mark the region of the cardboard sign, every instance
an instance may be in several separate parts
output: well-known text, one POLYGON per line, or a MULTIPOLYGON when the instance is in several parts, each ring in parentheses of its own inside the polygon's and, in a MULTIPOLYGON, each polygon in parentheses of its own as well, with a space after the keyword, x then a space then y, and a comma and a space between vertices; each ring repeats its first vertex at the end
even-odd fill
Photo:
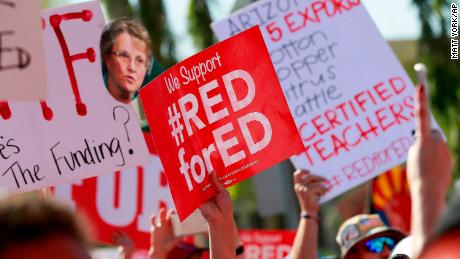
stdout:
POLYGON ((412 132, 414 128, 414 86, 393 53, 378 31, 361 2, 357 0, 333 1, 321 1, 263 0, 253 4, 212 25, 214 31, 219 39, 225 39, 256 24, 260 25, 262 32, 287 100, 304 144, 304 151, 300 154, 290 158, 296 168, 304 168, 327 178, 330 190, 321 201, 329 200, 345 191, 378 175, 405 161, 408 149, 412 142, 412 132))
POLYGON ((45 40, 49 83, 49 98, 40 102, 0 102, 0 129, 2 133, 0 137, 0 185, 12 192, 22 192, 74 181, 143 164, 148 160, 148 153, 136 115, 132 106, 119 103, 107 92, 102 78, 99 48, 100 35, 105 24, 99 2, 88 2, 81 4, 48 10, 43 13, 44 28, 43 32, 45 40))
POLYGON ((0 3, 0 80, 1 84, 0 89, 0 100, 12 100, 35 101, 44 100, 47 96, 47 88, 42 27, 40 1, 1 0, 0 3))
POLYGON ((173 197, 180 219, 183 220, 201 204, 214 195, 215 189, 210 186, 208 174, 215 169, 221 182, 226 186, 235 184, 302 150, 302 144, 284 98, 259 29, 255 27, 228 40, 215 45, 169 69, 141 90, 140 95, 159 155, 166 173, 173 197))
POLYGON ((86 215, 91 224, 95 229, 95 239, 100 242, 107 243, 111 243, 112 233, 119 230, 123 231, 129 235, 136 244, 136 247, 148 249, 150 244, 150 217, 152 213, 157 213, 160 207, 170 208, 174 208, 174 206, 165 176, 158 156, 154 155, 155 151, 153 141, 149 133, 143 133, 150 151, 150 162, 135 169, 124 170, 113 174, 108 174, 88 179, 72 184, 61 185, 54 188, 53 193, 56 198, 65 202, 72 208, 86 215))
POLYGON ((281 259, 285 258, 290 252, 292 248, 296 233, 296 231, 292 230, 240 230, 239 233, 242 244, 243 243, 245 250, 244 254, 246 259, 262 259, 266 258, 281 259))

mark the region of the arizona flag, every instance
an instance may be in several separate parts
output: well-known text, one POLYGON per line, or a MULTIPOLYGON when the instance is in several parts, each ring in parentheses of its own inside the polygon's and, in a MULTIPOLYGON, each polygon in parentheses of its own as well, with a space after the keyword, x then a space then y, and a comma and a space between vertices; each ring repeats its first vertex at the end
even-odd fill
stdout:
POLYGON ((410 229, 410 223, 411 203, 409 185, 407 180, 406 169, 404 165, 400 165, 390 170, 374 179, 372 191, 372 209, 381 216, 388 225, 409 233, 410 229))

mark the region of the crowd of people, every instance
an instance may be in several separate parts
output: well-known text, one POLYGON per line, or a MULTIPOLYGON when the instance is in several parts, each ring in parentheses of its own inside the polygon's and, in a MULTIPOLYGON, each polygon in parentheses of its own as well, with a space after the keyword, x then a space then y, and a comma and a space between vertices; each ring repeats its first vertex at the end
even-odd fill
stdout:
MULTIPOLYGON (((416 91, 416 130, 414 142, 408 153, 407 162, 407 171, 412 202, 410 234, 385 225, 378 215, 370 214, 357 215, 345 221, 338 230, 336 238, 343 259, 424 258, 460 258, 460 197, 454 197, 451 203, 447 206, 446 197, 452 178, 453 163, 449 149, 438 131, 431 129, 427 95, 425 86, 417 86, 416 91)), ((50 198, 42 199, 25 196, 18 197, 12 196, 0 200, 0 259, 51 258, 90 258, 90 239, 85 228, 87 225, 73 213, 69 211, 50 198)), ((174 235, 171 218, 174 212, 161 209, 151 220, 151 243, 149 253, 150 258, 201 258, 206 257, 222 259, 244 257, 244 248, 239 238, 234 218, 232 201, 228 192, 218 180, 215 171, 211 176, 211 182, 217 193, 199 208, 208 225, 209 249, 198 248, 181 243, 181 239, 174 235), (185 254, 179 252, 183 246, 188 246, 185 254)), ((107 90, 119 101, 129 103, 136 95, 143 82, 152 69, 152 55, 149 48, 151 41, 145 28, 139 23, 124 19, 118 19, 106 26, 101 39, 101 51, 107 90)), ((293 173, 293 185, 301 211, 297 231, 291 252, 286 258, 318 258, 318 237, 320 217, 319 212, 320 207, 319 198, 327 191, 324 178, 302 169, 293 173)), ((121 257, 127 259, 133 257, 134 245, 124 233, 114 233, 114 241, 121 246, 120 253, 121 257)))

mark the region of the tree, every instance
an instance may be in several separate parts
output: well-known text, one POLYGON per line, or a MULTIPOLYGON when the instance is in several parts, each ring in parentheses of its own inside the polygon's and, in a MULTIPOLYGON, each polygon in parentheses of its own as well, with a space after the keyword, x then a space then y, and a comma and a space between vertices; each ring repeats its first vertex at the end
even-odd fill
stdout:
POLYGON ((144 25, 151 35, 152 40, 152 44, 151 48, 154 56, 157 60, 159 64, 165 68, 169 67, 177 63, 175 52, 175 44, 171 30, 166 18, 166 14, 163 1, 159 0, 139 0, 137 4, 132 4, 132 1, 126 0, 104 0, 104 3, 107 8, 108 13, 111 19, 118 17, 138 18, 144 25))
POLYGON ((459 174, 460 147, 460 62, 450 59, 450 1, 442 0, 413 0, 413 2, 419 10, 419 16, 422 26, 422 34, 419 41, 420 47, 420 56, 422 61, 427 65, 428 69, 430 97, 434 114, 446 134, 449 144, 453 151, 456 162, 456 167, 455 171, 457 178, 459 174))
POLYGON ((213 35, 210 25, 212 21, 208 4, 205 0, 192 0, 190 1, 188 17, 189 21, 188 29, 189 33, 192 37, 193 41, 195 45, 198 49, 204 49, 210 46, 216 42, 213 35))

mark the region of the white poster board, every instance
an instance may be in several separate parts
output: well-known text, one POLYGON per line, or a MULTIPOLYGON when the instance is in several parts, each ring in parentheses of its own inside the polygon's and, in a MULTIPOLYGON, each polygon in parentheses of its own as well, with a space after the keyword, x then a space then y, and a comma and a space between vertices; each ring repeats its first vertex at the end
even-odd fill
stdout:
POLYGON ((148 151, 133 107, 117 102, 106 90, 102 77, 99 46, 100 36, 105 23, 98 0, 45 11, 42 17, 45 22, 43 31, 46 49, 47 76, 49 83, 49 98, 41 102, 0 102, 0 112, 5 111, 6 106, 11 113, 9 117, 0 119, 0 186, 6 188, 11 192, 22 192, 74 181, 135 166, 146 162, 148 158, 148 151))
POLYGON ((234 13, 224 20, 212 24, 212 28, 219 39, 223 40, 255 25, 260 25, 266 43, 292 113, 305 146, 304 152, 290 158, 296 168, 305 168, 316 174, 326 177, 329 190, 321 201, 326 201, 361 183, 365 182, 379 174, 405 161, 408 149, 412 142, 412 132, 414 128, 414 86, 392 51, 375 26, 360 0, 329 1, 263 0, 248 6, 234 13))
POLYGON ((38 101, 47 98, 47 88, 42 30, 40 1, 8 0, 0 0, 0 100, 9 100, 38 101))

